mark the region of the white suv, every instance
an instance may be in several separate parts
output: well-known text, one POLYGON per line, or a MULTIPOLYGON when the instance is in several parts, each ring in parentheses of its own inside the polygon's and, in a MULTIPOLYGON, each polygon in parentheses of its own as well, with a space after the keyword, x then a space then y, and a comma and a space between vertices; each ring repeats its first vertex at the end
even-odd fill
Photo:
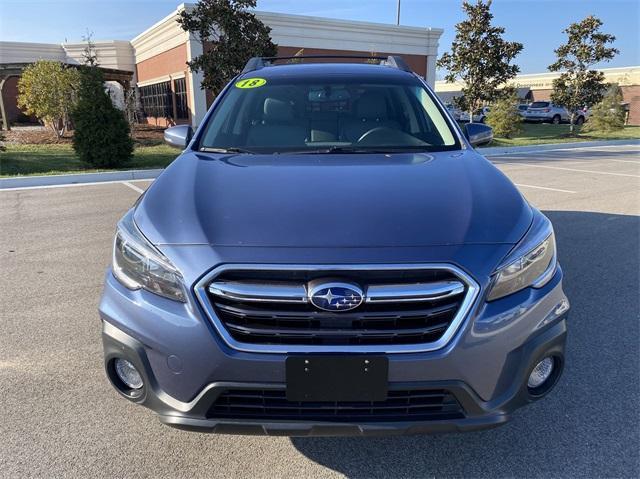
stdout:
MULTIPOLYGON (((556 105, 549 101, 536 101, 529 105, 528 109, 524 112, 523 117, 524 121, 533 122, 547 122, 555 124, 559 124, 565 122, 569 122, 571 118, 569 111, 564 107, 556 105)), ((575 123, 579 125, 583 124, 586 118, 584 111, 580 110, 576 113, 575 123)))

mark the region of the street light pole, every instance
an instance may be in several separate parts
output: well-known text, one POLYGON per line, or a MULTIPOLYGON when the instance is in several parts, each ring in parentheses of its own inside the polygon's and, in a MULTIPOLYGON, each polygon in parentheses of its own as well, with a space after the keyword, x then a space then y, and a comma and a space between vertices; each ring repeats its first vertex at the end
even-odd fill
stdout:
POLYGON ((400 16, 401 0, 398 0, 397 3, 397 25, 400 25, 400 16))

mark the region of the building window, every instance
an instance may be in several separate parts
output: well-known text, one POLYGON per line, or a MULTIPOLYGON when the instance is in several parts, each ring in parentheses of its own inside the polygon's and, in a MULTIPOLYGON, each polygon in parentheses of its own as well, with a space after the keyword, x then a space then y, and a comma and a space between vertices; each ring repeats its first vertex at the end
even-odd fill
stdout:
POLYGON ((142 107, 144 112, 147 117, 164 118, 174 118, 173 105, 173 99, 169 81, 159 83, 145 86, 139 88, 142 107))
POLYGON ((187 97, 186 82, 185 78, 181 78, 174 81, 174 88, 176 100, 176 119, 188 119, 189 117, 187 97))

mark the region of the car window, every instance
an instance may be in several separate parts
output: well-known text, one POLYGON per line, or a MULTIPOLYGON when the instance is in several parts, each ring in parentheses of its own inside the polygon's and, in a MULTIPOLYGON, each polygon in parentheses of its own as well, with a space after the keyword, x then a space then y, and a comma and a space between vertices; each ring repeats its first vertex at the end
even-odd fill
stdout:
POLYGON ((550 106, 550 104, 549 102, 539 101, 538 102, 534 102, 528 107, 531 108, 546 108, 550 106))
POLYGON ((255 82, 256 87, 243 79, 228 88, 208 120, 199 143, 200 148, 230 149, 235 148, 258 153, 302 152, 334 148, 348 148, 364 152, 368 150, 415 150, 436 151, 460 148, 457 136, 432 96, 417 79, 397 81, 358 81, 352 77, 330 76, 326 78, 296 78, 286 77, 255 82))

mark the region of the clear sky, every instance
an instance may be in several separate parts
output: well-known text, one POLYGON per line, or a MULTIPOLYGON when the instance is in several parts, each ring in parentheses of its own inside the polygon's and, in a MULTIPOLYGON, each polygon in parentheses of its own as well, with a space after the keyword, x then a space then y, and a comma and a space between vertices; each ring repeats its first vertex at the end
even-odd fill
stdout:
MULTIPOLYGON (((640 0, 493 0, 494 23, 506 27, 506 38, 524 43, 524 50, 516 60, 523 73, 544 72, 553 59, 553 51, 565 38, 562 31, 567 25, 593 13, 604 21, 604 30, 617 36, 616 46, 621 54, 606 66, 628 66, 640 64, 640 0)), ((80 40, 87 30, 92 31, 95 39, 130 39, 174 10, 181 0, 0 0, 0 40, 61 43, 80 40)), ((387 23, 395 23, 397 0, 258 0, 258 9, 270 11, 387 23)), ((440 42, 440 54, 448 49, 454 36, 454 25, 463 18, 460 6, 462 0, 401 0, 401 24, 422 27, 437 27, 446 30, 440 42)))

